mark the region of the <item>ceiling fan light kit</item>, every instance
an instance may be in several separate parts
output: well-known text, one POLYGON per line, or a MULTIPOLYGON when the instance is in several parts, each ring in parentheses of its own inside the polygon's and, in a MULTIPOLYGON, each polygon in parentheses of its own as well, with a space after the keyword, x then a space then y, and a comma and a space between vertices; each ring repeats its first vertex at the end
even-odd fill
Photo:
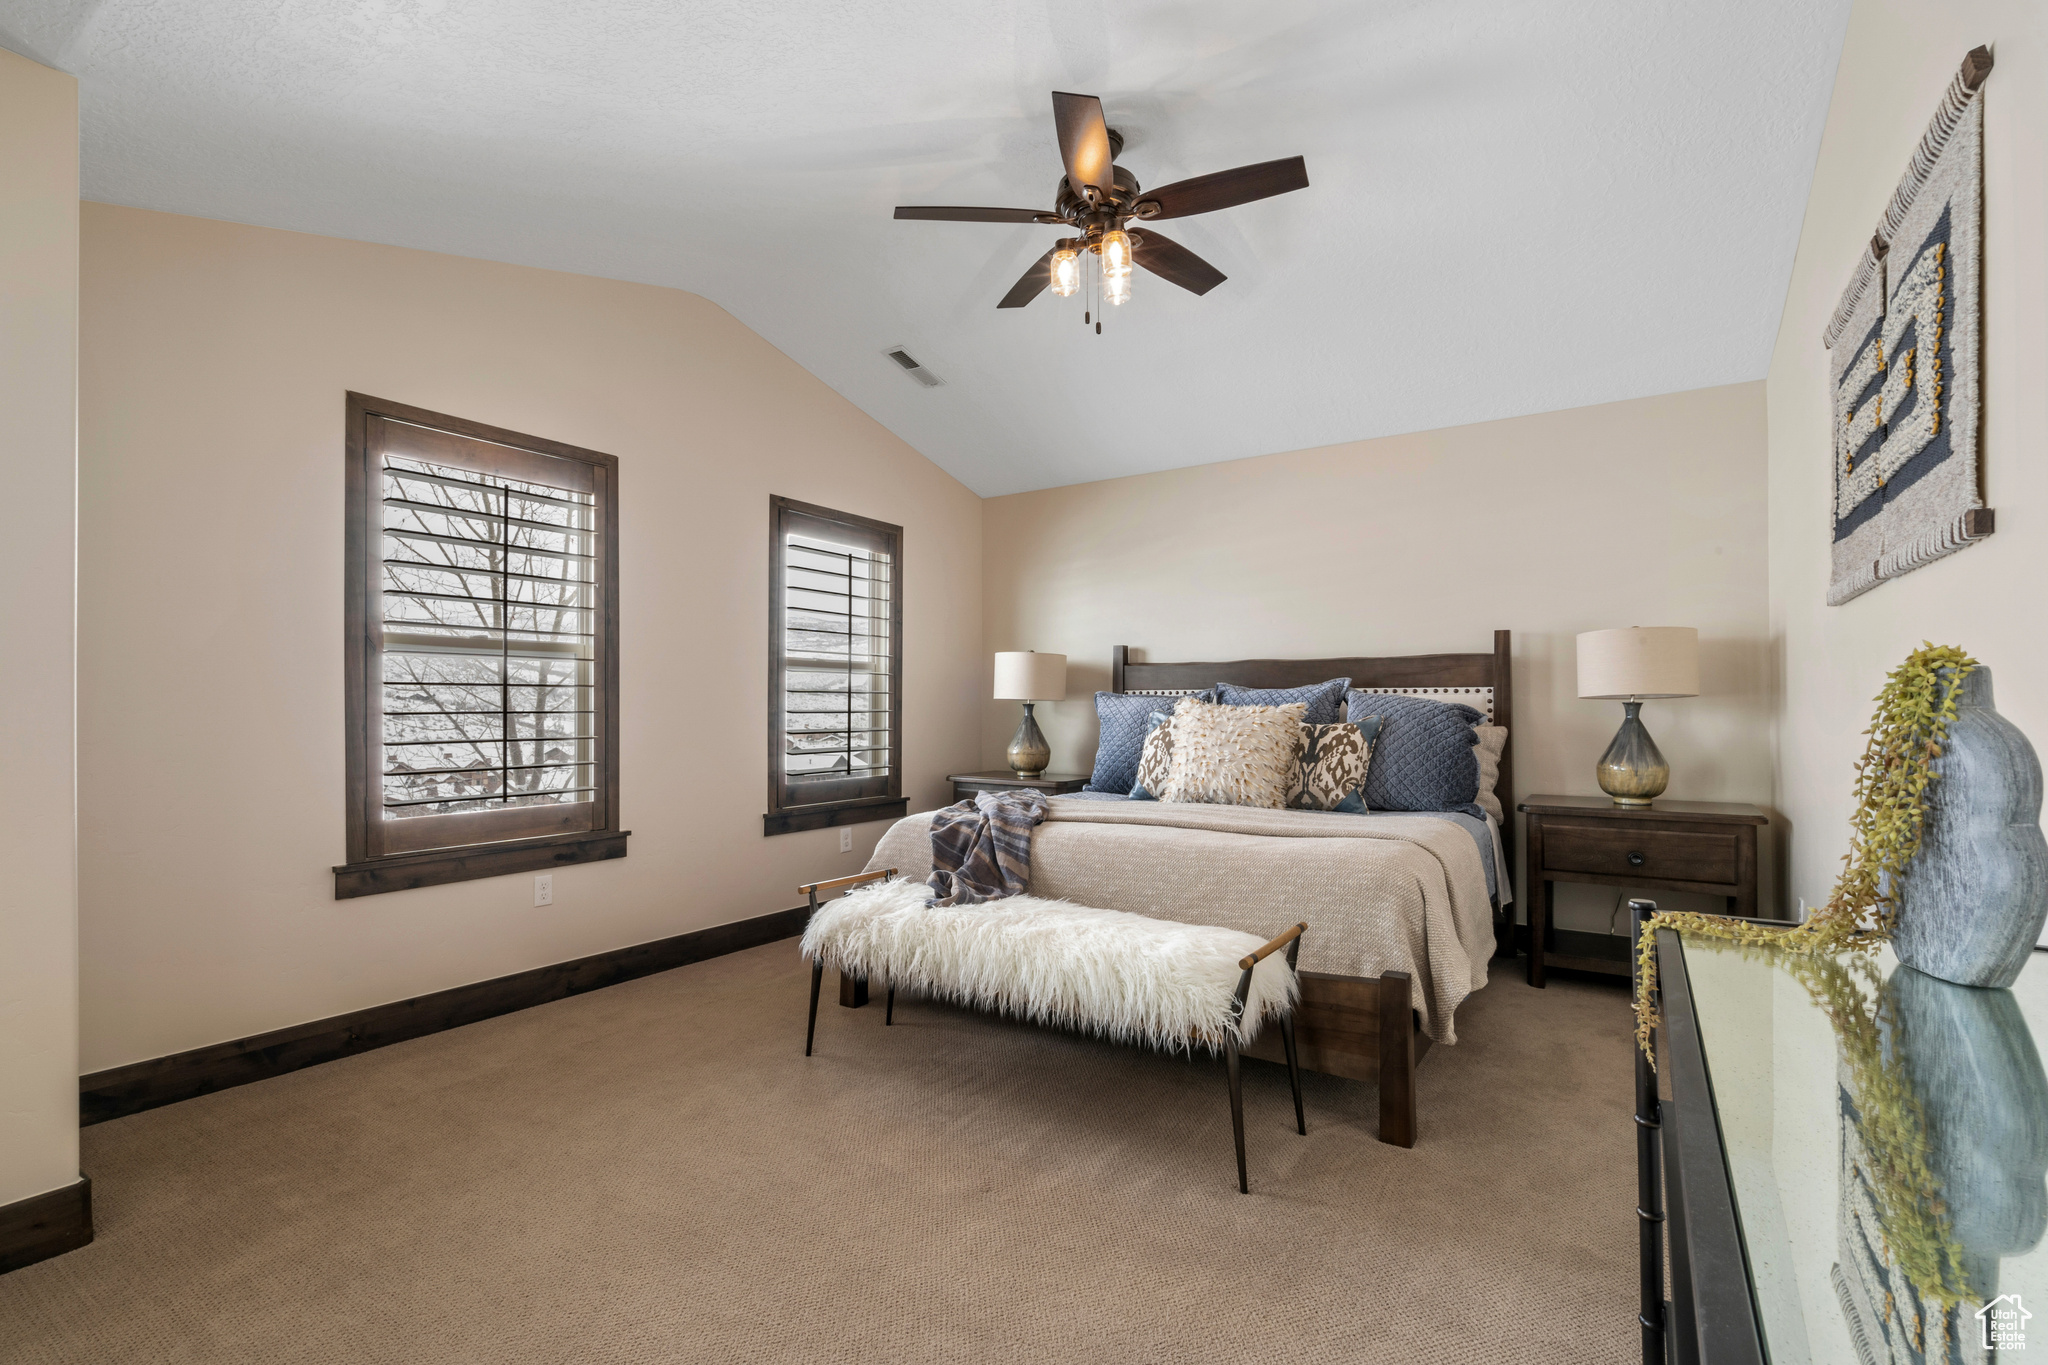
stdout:
MULTIPOLYGON (((1055 130, 1066 172, 1056 190, 1054 211, 950 206, 900 206, 893 215, 900 220, 1016 223, 1067 227, 1081 235, 1063 238, 1034 263, 999 302, 997 308, 1021 308, 1046 291, 1067 298, 1082 290, 1084 252, 1095 259, 1095 285, 1102 301, 1119 306, 1130 298, 1133 264, 1201 296, 1227 277, 1194 253, 1154 231, 1128 232, 1127 224, 1205 213, 1301 189, 1308 185, 1304 159, 1298 156, 1219 171, 1145 192, 1132 172, 1114 163, 1124 144, 1120 133, 1107 127, 1098 97, 1053 92, 1055 130)), ((1090 308, 1083 316, 1100 333, 1099 309, 1090 308)))

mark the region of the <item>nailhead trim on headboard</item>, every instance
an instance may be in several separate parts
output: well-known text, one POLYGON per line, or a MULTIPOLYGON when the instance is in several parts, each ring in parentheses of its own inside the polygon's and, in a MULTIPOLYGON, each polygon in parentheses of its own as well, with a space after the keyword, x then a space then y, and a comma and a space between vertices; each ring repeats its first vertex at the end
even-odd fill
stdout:
MULTIPOLYGON (((1481 711, 1488 723, 1492 723, 1494 699, 1491 686, 1430 688, 1410 687, 1376 688, 1370 690, 1384 694, 1416 696, 1444 702, 1460 702, 1481 711)), ((1126 695, 1169 697, 1186 696, 1203 689, 1130 689, 1126 695)))
POLYGON ((1380 688, 1371 690, 1387 694, 1418 696, 1437 701, 1462 703, 1480 711, 1489 724, 1493 719, 1493 689, 1489 687, 1448 687, 1444 688, 1380 688))

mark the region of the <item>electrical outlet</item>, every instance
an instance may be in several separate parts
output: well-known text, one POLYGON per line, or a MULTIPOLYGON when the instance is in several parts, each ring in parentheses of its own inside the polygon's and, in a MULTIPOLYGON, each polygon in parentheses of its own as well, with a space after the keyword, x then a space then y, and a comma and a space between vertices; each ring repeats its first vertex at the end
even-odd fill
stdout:
POLYGON ((551 873, 536 875, 533 879, 533 903, 535 907, 551 906, 553 902, 553 878, 551 873))
POLYGON ((850 827, 840 827, 839 832, 839 852, 844 853, 852 852, 852 831, 850 827))

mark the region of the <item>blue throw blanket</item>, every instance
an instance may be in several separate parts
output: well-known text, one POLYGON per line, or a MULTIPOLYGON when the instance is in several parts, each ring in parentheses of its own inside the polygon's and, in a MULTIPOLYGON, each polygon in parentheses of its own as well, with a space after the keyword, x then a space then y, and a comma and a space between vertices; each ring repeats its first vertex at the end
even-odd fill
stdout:
POLYGON ((933 869, 928 880, 937 905, 967 905, 1023 893, 1029 885, 1031 830, 1046 817, 1047 799, 1034 789, 1016 792, 982 793, 935 812, 930 829, 933 869))

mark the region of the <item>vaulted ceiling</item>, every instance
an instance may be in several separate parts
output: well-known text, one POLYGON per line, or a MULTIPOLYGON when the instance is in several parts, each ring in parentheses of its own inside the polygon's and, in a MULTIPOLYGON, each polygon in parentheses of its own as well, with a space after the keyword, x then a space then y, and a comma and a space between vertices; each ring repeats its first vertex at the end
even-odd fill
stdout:
POLYGON ((91 199, 674 286, 714 300, 978 493, 990 495, 1752 379, 1768 364, 1849 7, 1848 0, 1326 0, 1153 0, 213 0, 0 0, 0 43, 81 77, 84 194, 91 199), (896 203, 1049 207, 1061 172, 1048 95, 1056 89, 1098 94, 1127 143, 1119 162, 1150 186, 1244 163, 1304 154, 1310 189, 1174 224, 1171 235, 1230 276, 1199 299, 1143 271, 1099 338, 1082 325, 1082 300, 1043 295, 1021 311, 993 305, 1059 232, 1036 226, 891 221, 896 203), (946 382, 921 388, 883 354, 901 345, 946 382))

